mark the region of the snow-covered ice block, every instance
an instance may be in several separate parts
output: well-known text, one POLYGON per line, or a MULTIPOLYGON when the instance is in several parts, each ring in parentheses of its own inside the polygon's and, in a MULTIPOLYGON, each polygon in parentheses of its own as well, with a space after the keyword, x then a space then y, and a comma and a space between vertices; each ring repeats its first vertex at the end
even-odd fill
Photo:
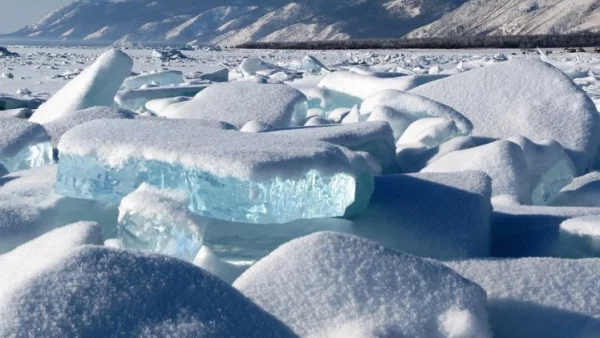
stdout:
POLYGON ((155 115, 165 117, 167 117, 169 113, 174 111, 191 99, 192 98, 183 96, 181 97, 161 98, 148 101, 145 105, 145 109, 151 111, 155 115))
POLYGON ((240 64, 239 69, 244 77, 249 77, 258 74, 266 75, 273 74, 277 72, 292 73, 298 73, 296 71, 267 62, 258 58, 247 58, 240 64))
POLYGON ((423 151, 434 148, 447 141, 462 134, 454 121, 439 117, 420 118, 410 124, 398 140, 396 146, 398 154, 398 162, 402 163, 402 153, 407 149, 419 149, 423 151))
POLYGON ((490 227, 491 213, 490 195, 491 191, 491 179, 481 172, 463 172, 461 173, 426 173, 407 175, 390 175, 375 178, 375 190, 367 210, 352 219, 352 233, 377 241, 386 247, 416 255, 441 259, 452 259, 474 257, 486 257, 490 255, 491 245, 491 231, 490 227))
POLYGON ((532 192, 532 203, 538 205, 545 205, 555 197, 562 188, 571 183, 576 174, 576 170, 574 164, 561 145, 555 141, 549 140, 545 140, 535 143, 528 139, 523 137, 514 137, 507 140, 519 145, 524 153, 530 177, 532 192))
POLYGON ((531 190, 530 186, 531 182, 524 153, 520 147, 514 143, 505 140, 501 140, 488 144, 473 148, 451 152, 435 161, 423 169, 422 172, 455 172, 476 170, 484 172, 492 178, 492 196, 507 195, 512 196, 522 203, 531 204, 531 190))
POLYGON ((158 187, 185 191, 190 198, 192 211, 203 216, 238 222, 261 223, 283 223, 306 218, 336 217, 357 212, 365 208, 372 192, 372 177, 364 160, 351 150, 327 142, 315 141, 300 142, 287 136, 267 133, 245 133, 205 127, 206 121, 157 119, 153 120, 96 120, 77 127, 64 134, 59 145, 60 158, 56 191, 67 196, 113 201, 118 201, 133 191, 143 182, 158 187))
POLYGON ((354 151, 368 153, 379 162, 386 173, 396 172, 395 157, 395 146, 391 129, 387 123, 378 121, 374 122, 366 122, 305 128, 281 130, 269 132, 269 134, 294 139, 301 143, 308 140, 315 141, 321 141, 331 143, 348 148, 354 151))
POLYGON ((246 270, 246 266, 229 263, 222 260, 213 252, 207 247, 203 246, 198 253, 193 262, 193 264, 209 272, 230 284, 246 270))
POLYGON ((567 220, 560 224, 560 236, 559 241, 560 249, 560 255, 563 257, 580 258, 587 257, 600 257, 600 216, 586 216, 567 220))
POLYGON ((575 337, 588 338, 600 336, 600 293, 597 272, 600 268, 600 259, 588 259, 576 260, 545 258, 525 258, 513 260, 474 260, 450 262, 448 265, 463 276, 480 285, 487 292, 489 321, 494 338, 528 338, 535 337, 554 338, 575 337))
POLYGON ((97 222, 101 225, 106 236, 116 236, 117 207, 92 201, 69 198, 55 194, 56 166, 50 166, 12 173, 0 178, 0 253, 6 252, 20 245, 57 227, 84 220, 97 222))
POLYGON ((324 88, 320 88, 315 84, 306 84, 300 81, 289 83, 289 84, 303 93, 308 99, 307 105, 309 109, 314 109, 316 108, 322 110, 325 116, 329 115, 338 108, 345 108, 349 109, 361 103, 362 99, 340 92, 324 88))
POLYGON ((568 185, 561 189, 561 191, 548 204, 556 206, 589 207, 600 207, 600 172, 595 171, 576 178, 568 185))
POLYGON ((201 92, 188 102, 168 117, 175 118, 200 119, 222 121, 230 123, 238 129, 242 128, 249 121, 258 121, 276 129, 280 129, 293 126, 301 126, 304 122, 307 112, 306 97, 299 91, 289 86, 282 84, 259 84, 244 82, 235 82, 233 83, 215 84, 201 92))
POLYGON ((205 84, 193 85, 188 85, 184 84, 179 86, 155 87, 140 89, 119 91, 114 98, 114 100, 120 108, 136 111, 139 109, 144 107, 146 103, 152 100, 158 99, 178 97, 192 97, 210 86, 205 84))
POLYGON ((473 136, 502 138, 520 135, 528 138, 535 142, 548 139, 556 141, 562 145, 572 159, 579 175, 585 173, 589 168, 596 154, 600 141, 598 123, 598 113, 592 100, 561 71, 544 62, 537 60, 515 59, 456 75, 415 88, 412 92, 440 102, 457 110, 473 123, 473 136))
POLYGON ((36 98, 26 98, 16 97, 4 95, 0 95, 0 111, 10 110, 23 108, 36 109, 43 103, 43 100, 36 98))
POLYGON ((330 70, 319 60, 315 57, 311 55, 306 55, 300 60, 297 68, 305 71, 309 74, 317 75, 330 73, 330 70))
POLYGON ((438 117, 453 121, 458 129, 461 135, 467 135, 472 131, 473 127, 470 121, 457 111, 450 107, 422 96, 405 92, 398 90, 390 90, 381 91, 365 99, 360 106, 360 111, 362 115, 368 115, 373 113, 379 106, 388 107, 399 113, 412 118, 413 121, 418 119, 430 117, 438 117))
POLYGON ((103 240, 101 228, 96 223, 88 222, 79 222, 53 230, 16 248, 10 252, 0 255, 0 272, 0 303, 16 289, 31 279, 35 278, 36 274, 55 263, 65 256, 73 249, 79 246, 88 244, 101 245, 103 240))
POLYGON ((39 107, 29 120, 33 122, 45 124, 61 117, 75 111, 95 106, 111 106, 115 95, 121 86, 124 80, 130 73, 133 66, 133 60, 126 54, 119 50, 111 49, 100 56, 95 62, 56 93, 47 101, 39 107))
POLYGON ((122 109, 110 107, 98 106, 72 112, 64 115, 59 118, 45 124, 44 123, 44 128, 48 133, 52 140, 52 146, 56 148, 62 135, 70 129, 87 122, 98 119, 132 119, 136 116, 133 112, 122 109))
POLYGON ((157 84, 161 86, 165 86, 170 85, 183 83, 184 81, 183 73, 180 71, 168 70, 170 71, 162 71, 139 75, 131 77, 126 78, 121 86, 126 89, 138 89, 144 85, 151 84, 157 84))
POLYGON ((321 232, 288 242, 252 266, 232 284, 246 296, 288 325, 299 335, 305 337, 374 337, 383 336, 406 337, 490 337, 486 309, 486 294, 480 287, 439 263, 415 257, 387 249, 374 242, 351 235, 329 232, 321 232))
POLYGON ((213 82, 228 82, 229 78, 229 70, 226 68, 222 68, 217 70, 207 73, 200 74, 197 78, 201 80, 207 80, 213 82))
POLYGON ((22 119, 9 117, 0 119, 0 164, 10 172, 42 166, 53 163, 52 148, 50 137, 46 131, 41 125, 22 119))
POLYGON ((500 203, 497 199, 492 201, 494 208, 492 223, 492 257, 534 257, 538 256, 549 257, 560 257, 560 224, 569 219, 600 214, 600 208, 534 206, 500 203))
POLYGON ((0 110, 0 118, 9 117, 26 119, 30 118, 33 112, 30 108, 16 108, 14 109, 4 110, 0 110))
POLYGON ((5 168, 4 167, 1 163, 0 166, 0 177, 4 176, 4 175, 8 174, 8 170, 5 168))
POLYGON ((388 78, 384 78, 344 71, 337 71, 328 75, 321 80, 318 85, 319 87, 329 89, 362 99, 365 99, 383 90, 390 89, 406 91, 427 83, 433 81, 446 77, 446 75, 410 75, 388 78))
POLYGON ((189 200, 184 192, 169 190, 161 190, 150 186, 144 183, 132 193, 123 198, 119 206, 119 237, 125 248, 133 249, 169 255, 192 262, 202 247, 203 240, 204 226, 199 217, 191 213, 188 208, 189 200))
POLYGON ((376 106, 368 116, 367 121, 371 122, 374 121, 380 121, 387 122, 391 127, 393 132, 394 140, 398 140, 404 132, 408 127, 414 120, 412 116, 399 112, 389 107, 385 106, 376 106))
POLYGON ((0 306, 0 336, 25 336, 33 332, 37 335, 47 337, 66 337, 75 336, 98 337, 129 336, 162 337, 172 336, 191 337, 295 337, 294 333, 280 321, 257 306, 229 285, 199 268, 177 259, 165 256, 151 255, 93 246, 86 246, 75 249, 52 267, 41 272, 27 283, 13 292, 0 306))

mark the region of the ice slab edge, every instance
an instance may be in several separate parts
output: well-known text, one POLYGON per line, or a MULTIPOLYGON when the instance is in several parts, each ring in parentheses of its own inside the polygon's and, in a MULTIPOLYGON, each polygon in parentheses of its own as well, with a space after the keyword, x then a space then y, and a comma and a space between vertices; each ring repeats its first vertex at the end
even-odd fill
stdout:
POLYGON ((135 190, 143 183, 162 189, 170 189, 183 191, 188 195, 190 202, 190 210, 198 215, 222 220, 247 223, 285 223, 300 219, 336 217, 352 214, 365 209, 369 202, 373 189, 373 177, 368 173, 358 173, 354 176, 346 173, 326 173, 315 170, 309 170, 302 175, 292 178, 282 179, 276 176, 259 181, 254 181, 231 177, 220 177, 209 172, 155 160, 131 159, 125 164, 116 168, 104 163, 93 157, 65 154, 61 156, 58 168, 56 188, 59 194, 71 197, 117 202, 135 190))
POLYGON ((8 172, 11 172, 49 165, 53 163, 53 151, 51 141, 46 141, 27 145, 21 149, 18 153, 12 156, 0 156, 0 165, 4 166, 8 172))

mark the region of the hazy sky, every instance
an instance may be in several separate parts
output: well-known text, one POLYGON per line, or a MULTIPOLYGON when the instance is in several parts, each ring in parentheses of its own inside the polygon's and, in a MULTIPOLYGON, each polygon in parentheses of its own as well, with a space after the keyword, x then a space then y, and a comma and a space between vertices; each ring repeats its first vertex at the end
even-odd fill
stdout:
POLYGON ((0 20, 0 34, 12 32, 29 24, 34 23, 40 19, 46 14, 53 10, 58 8, 73 1, 74 0, 0 0, 0 13, 2 13, 0 20))

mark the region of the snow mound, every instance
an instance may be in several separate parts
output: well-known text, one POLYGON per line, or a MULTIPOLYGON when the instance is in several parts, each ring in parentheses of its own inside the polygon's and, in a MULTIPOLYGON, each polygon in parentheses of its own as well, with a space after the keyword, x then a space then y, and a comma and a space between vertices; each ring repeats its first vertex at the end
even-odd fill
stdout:
POLYGON ((121 86, 126 89, 138 89, 143 86, 150 84, 162 86, 173 85, 183 83, 184 81, 183 73, 180 71, 162 71, 144 74, 139 75, 126 78, 121 86))
POLYGON ((141 108, 145 107, 148 102, 153 100, 160 99, 180 97, 192 97, 205 89, 210 85, 206 84, 183 84, 177 86, 155 87, 119 91, 114 98, 114 100, 120 108, 136 111, 141 108))
POLYGON ((447 264, 463 276, 482 286, 488 294, 488 310, 490 323, 494 337, 501 338, 519 338, 542 337, 554 338, 573 337, 600 337, 600 295, 597 272, 600 267, 600 260, 596 259, 575 260, 544 258, 524 258, 513 260, 479 260, 451 262, 447 264))
POLYGON ((26 98, 19 98, 0 94, 0 111, 15 109, 23 108, 36 109, 43 103, 43 100, 35 98, 30 99, 26 98))
POLYGON ((126 54, 119 50, 111 49, 103 54, 90 66, 55 94, 46 102, 40 106, 38 110, 31 116, 30 121, 44 124, 55 120, 75 111, 95 106, 111 106, 115 95, 121 86, 124 80, 130 73, 133 66, 133 60, 126 54))
POLYGON ((33 332, 41 336, 92 336, 96 337, 123 336, 182 336, 205 337, 291 337, 296 336, 286 326, 251 302, 230 286, 200 269, 182 261, 164 256, 149 256, 120 250, 89 246, 85 246, 74 250, 55 265, 53 269, 46 270, 15 291, 0 308, 0 315, 3 319, 0 325, 0 336, 20 336, 33 332))
POLYGON ((154 99, 146 102, 145 109, 151 112, 156 116, 167 117, 172 112, 176 110, 192 98, 181 95, 180 97, 176 97, 162 98, 154 99))
POLYGON ((278 129, 294 126, 300 126, 304 123, 307 109, 305 96, 299 91, 289 86, 281 84, 259 84, 244 82, 236 82, 232 83, 215 84, 201 92, 190 101, 168 117, 175 118, 201 119, 222 121, 230 123, 238 129, 242 128, 249 121, 257 121, 278 129))
POLYGON ((98 106, 71 112, 60 117, 48 123, 44 124, 44 129, 47 131, 51 138, 53 147, 57 147, 58 144, 62 135, 69 130, 77 126, 90 121, 100 119, 131 119, 135 117, 134 113, 130 111, 118 108, 98 106))
POLYGON ((321 232, 288 242, 252 266, 234 282, 234 286, 260 306, 280 319, 302 337, 324 337, 344 336, 356 328, 361 328, 361 336, 435 337, 452 337, 448 332, 449 327, 468 323, 469 327, 460 331, 472 332, 466 337, 490 337, 485 307, 486 295, 481 288, 440 264, 387 249, 373 242, 351 235, 329 232, 321 232), (451 314, 457 309, 473 320, 466 321, 451 314))
POLYGON ((519 146, 509 141, 501 140, 488 144, 473 148, 451 152, 435 161, 423 169, 422 172, 441 172, 470 171, 475 170, 484 172, 492 178, 492 196, 509 195, 526 204, 530 204, 532 200, 531 198, 530 177, 525 156, 523 152, 519 146))
POLYGON ((572 159, 579 174, 585 173, 590 167, 600 143, 598 123, 598 113, 592 100, 561 71, 544 62, 537 60, 514 59, 509 61, 470 71, 424 85, 411 91, 454 108, 473 123, 473 136, 501 138, 516 136, 524 136, 535 142, 548 139, 556 141, 562 145, 572 159))
POLYGON ((206 246, 203 246, 195 258, 193 264, 211 273, 226 282, 231 284, 245 270, 245 266, 240 266, 229 263, 222 260, 206 246))
POLYGON ((2 273, 0 276, 0 303, 16 289, 20 287, 39 273, 52 265, 68 254, 71 250, 81 245, 89 244, 100 245, 103 241, 101 229, 96 223, 86 222, 79 222, 53 230, 16 248, 10 252, 0 255, 0 269, 2 273))
POLYGON ((572 182, 572 183, 564 187, 555 197, 550 203, 551 205, 558 206, 563 206, 596 207, 600 207, 600 172, 595 171, 576 178, 572 182))
POLYGON ((352 219, 352 233, 377 241, 386 247, 416 255, 441 259, 451 259, 489 256, 491 248, 491 206, 490 202, 491 184, 490 178, 480 172, 463 172, 459 173, 426 173, 407 175, 390 175, 375 178, 375 190, 367 210, 352 219), (456 210, 468 210, 465 214, 456 210))
POLYGON ((559 239, 561 255, 563 257, 581 258, 584 257, 600 257, 600 216, 586 216, 567 220, 560 224, 560 237, 559 239))
POLYGON ((329 74, 322 79, 317 86, 338 92, 362 99, 365 99, 383 90, 393 89, 392 90, 406 91, 427 83, 433 81, 446 77, 446 75, 410 75, 388 78, 384 78, 344 71, 338 71, 329 74))
POLYGON ((52 163, 52 152, 49 135, 41 125, 17 118, 7 117, 0 120, 0 163, 10 172, 47 165, 52 163))

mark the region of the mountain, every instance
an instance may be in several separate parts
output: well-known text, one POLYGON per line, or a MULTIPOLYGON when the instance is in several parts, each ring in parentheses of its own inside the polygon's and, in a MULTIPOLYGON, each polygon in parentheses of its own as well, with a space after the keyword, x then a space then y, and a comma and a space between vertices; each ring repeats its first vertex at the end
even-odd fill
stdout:
POLYGON ((492 35, 528 35, 532 34, 573 33, 583 31, 600 32, 600 0, 470 0, 452 12, 435 21, 408 34, 408 37, 434 37, 487 34, 492 35))
POLYGON ((250 41, 319 40, 359 38, 400 37, 417 28, 435 21, 462 5, 466 0, 304 0, 296 2, 285 0, 79 0, 52 12, 35 24, 25 27, 9 36, 21 38, 100 41, 109 42, 121 39, 130 41, 185 42, 195 41, 201 43, 232 45, 250 41))

